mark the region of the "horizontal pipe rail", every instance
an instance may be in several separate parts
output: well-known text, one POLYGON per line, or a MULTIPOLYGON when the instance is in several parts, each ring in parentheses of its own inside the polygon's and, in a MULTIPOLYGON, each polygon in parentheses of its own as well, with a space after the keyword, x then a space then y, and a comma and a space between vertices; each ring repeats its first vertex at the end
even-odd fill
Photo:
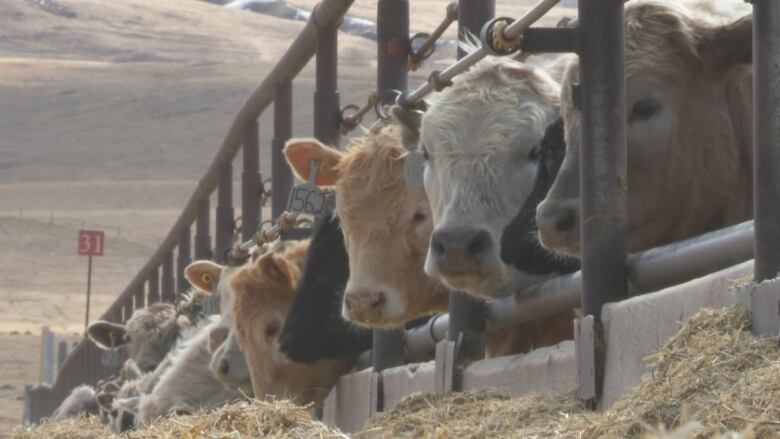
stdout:
MULTIPOLYGON (((668 287, 745 262, 753 257, 753 221, 748 221, 683 241, 655 248, 628 257, 629 292, 633 295, 655 291, 668 287)), ((487 307, 489 328, 501 328, 528 321, 539 319, 580 305, 582 286, 580 271, 541 282, 523 290, 510 297, 489 303, 487 307)), ((431 351, 436 343, 444 338, 449 326, 449 315, 436 315, 423 325, 407 331, 405 345, 410 356, 415 357, 431 351)))

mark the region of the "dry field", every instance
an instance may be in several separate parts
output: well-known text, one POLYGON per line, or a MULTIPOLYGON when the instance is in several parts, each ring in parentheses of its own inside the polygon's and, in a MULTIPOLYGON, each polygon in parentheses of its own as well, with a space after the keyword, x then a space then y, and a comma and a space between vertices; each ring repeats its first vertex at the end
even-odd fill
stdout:
MULTIPOLYGON (((106 255, 94 261, 92 319, 103 311, 156 247, 212 159, 237 109, 303 27, 303 23, 228 9, 195 0, 56 0, 70 14, 58 15, 33 0, 3 0, 0 5, 0 245, 0 432, 20 421, 22 384, 38 380, 38 335, 42 324, 69 339, 83 331, 86 259, 75 255, 77 230, 82 227, 106 230, 106 255)), ((340 84, 342 104, 362 103, 375 82, 375 42, 344 34, 340 38, 340 84)), ((311 135, 313 65, 306 68, 295 83, 295 135, 311 135)), ((447 0, 411 0, 413 32, 428 31, 441 19, 447 0)), ((262 171, 269 172, 270 114, 261 118, 262 171)), ((499 0, 497 14, 514 16, 533 1, 499 0)), ((358 1, 351 14, 375 20, 376 0, 358 1)), ((545 24, 554 23, 561 14, 573 15, 572 9, 559 9, 545 24)), ((316 0, 293 0, 293 4, 310 9, 316 0)), ((450 49, 431 65, 441 65, 454 50, 450 49)), ((410 83, 417 84, 427 73, 419 72, 410 83)), ((236 178, 240 169, 240 158, 236 164, 236 178)))

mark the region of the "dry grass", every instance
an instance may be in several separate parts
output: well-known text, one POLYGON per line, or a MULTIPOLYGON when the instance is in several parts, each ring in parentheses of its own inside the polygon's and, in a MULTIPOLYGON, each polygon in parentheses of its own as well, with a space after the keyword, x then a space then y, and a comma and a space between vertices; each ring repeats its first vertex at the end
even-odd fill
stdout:
MULTIPOLYGON (((693 316, 683 328, 654 358, 654 370, 639 387, 617 402, 605 413, 589 412, 570 392, 558 395, 511 398, 501 391, 484 389, 452 394, 414 394, 403 399, 395 407, 374 417, 362 431, 350 436, 354 438, 538 438, 544 437, 581 438, 658 438, 675 439, 709 437, 750 439, 757 438, 780 438, 780 350, 775 339, 758 339, 751 335, 746 311, 739 308, 717 310, 703 310, 693 316)), ((148 427, 126 434, 127 438, 230 438, 237 437, 292 438, 343 438, 347 435, 310 419, 307 409, 283 401, 273 403, 259 402, 236 404, 209 414, 204 413, 166 418, 148 427)), ((45 438, 105 437, 111 434, 92 417, 52 424, 45 423, 32 431, 18 432, 16 438, 45 438)))

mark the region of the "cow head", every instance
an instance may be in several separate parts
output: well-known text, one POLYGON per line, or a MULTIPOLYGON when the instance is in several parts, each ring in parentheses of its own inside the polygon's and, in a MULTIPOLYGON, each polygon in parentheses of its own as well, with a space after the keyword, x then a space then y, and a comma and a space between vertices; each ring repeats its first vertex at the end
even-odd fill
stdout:
POLYGON ((438 279, 451 288, 482 296, 506 295, 510 290, 500 289, 516 272, 501 259, 501 238, 503 232, 516 216, 531 192, 537 172, 540 155, 539 146, 546 127, 558 115, 559 85, 543 71, 510 60, 487 58, 456 79, 453 86, 434 96, 422 120, 420 147, 426 158, 424 182, 432 210, 434 228, 425 262, 425 272, 438 279))
POLYGON ((157 303, 142 309, 136 310, 126 324, 121 324, 99 320, 89 326, 87 332, 89 337, 99 348, 107 350, 113 348, 122 347, 126 349, 128 357, 134 361, 142 371, 147 372, 153 370, 164 358, 177 341, 182 330, 190 327, 190 321, 177 315, 175 307, 170 304, 157 303))
POLYGON ((447 295, 439 283, 425 275, 422 268, 432 228, 431 215, 427 197, 423 187, 407 187, 404 178, 404 165, 409 152, 402 140, 402 130, 394 125, 369 132, 366 136, 354 140, 344 152, 326 146, 314 139, 299 139, 290 141, 284 150, 287 159, 296 174, 303 179, 308 179, 311 161, 315 160, 321 162, 316 184, 336 186, 336 210, 340 220, 349 261, 349 276, 344 295, 342 313, 345 318, 366 326, 399 326, 407 321, 446 306, 447 295))
POLYGON ((235 295, 234 313, 235 339, 239 347, 245 354, 248 362, 254 396, 261 399, 271 395, 282 398, 290 398, 302 403, 322 401, 327 391, 343 369, 343 363, 324 360, 310 366, 290 361, 279 351, 277 340, 295 296, 299 277, 308 244, 304 242, 296 245, 281 254, 268 252, 249 265, 241 268, 233 275, 231 282, 235 295))
MULTIPOLYGON (((702 8, 694 12, 675 2, 646 1, 627 6, 625 14, 625 69, 627 141, 627 176, 617 176, 623 186, 628 188, 629 251, 637 251, 682 239, 749 218, 751 207, 751 113, 751 22, 749 18, 735 19, 733 13, 720 13, 702 8)), ((580 219, 579 162, 581 146, 580 127, 587 122, 576 107, 572 87, 580 81, 579 63, 574 61, 566 72, 562 89, 562 113, 565 121, 567 149, 562 167, 545 201, 538 206, 537 217, 540 238, 544 245, 557 251, 576 256, 580 254, 580 219)), ((746 11, 736 4, 730 6, 746 11)))

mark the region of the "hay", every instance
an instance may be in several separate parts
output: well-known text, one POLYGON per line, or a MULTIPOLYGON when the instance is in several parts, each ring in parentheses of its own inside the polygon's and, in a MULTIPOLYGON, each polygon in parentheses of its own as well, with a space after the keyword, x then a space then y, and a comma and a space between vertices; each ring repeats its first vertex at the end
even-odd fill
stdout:
MULTIPOLYGON (((548 396, 531 395, 513 399, 501 391, 483 389, 453 394, 415 394, 402 399, 395 407, 374 417, 363 430, 351 436, 356 439, 381 438, 482 438, 495 437, 632 438, 636 437, 677 439, 707 437, 740 438, 780 438, 780 351, 776 339, 758 339, 750 334, 746 311, 739 308, 717 310, 702 310, 690 319, 677 335, 653 358, 653 370, 640 386, 618 401, 605 414, 587 411, 571 392, 548 396), (742 430, 741 434, 727 433, 742 430)), ((147 427, 122 435, 134 439, 159 438, 346 438, 345 434, 310 419, 308 410, 285 401, 234 404, 213 412, 164 418, 147 427)), ((94 417, 43 424, 35 429, 15 432, 13 437, 21 439, 48 438, 60 439, 109 437, 112 433, 94 417)))

